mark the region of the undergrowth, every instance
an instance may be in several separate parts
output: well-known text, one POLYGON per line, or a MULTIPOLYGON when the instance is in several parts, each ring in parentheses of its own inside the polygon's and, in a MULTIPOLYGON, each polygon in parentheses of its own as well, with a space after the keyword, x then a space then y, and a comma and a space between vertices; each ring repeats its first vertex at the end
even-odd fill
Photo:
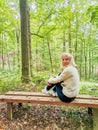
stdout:
MULTIPOLYGON (((2 93, 13 90, 13 91, 18 90, 31 91, 35 90, 33 91, 41 91, 44 86, 47 85, 47 80, 49 79, 50 75, 49 76, 48 72, 41 72, 33 73, 33 76, 31 78, 31 82, 29 84, 21 83, 21 77, 19 72, 17 71, 0 71, 0 92, 2 93)), ((83 94, 96 95, 97 97, 98 93, 98 83, 94 82, 96 81, 92 82, 86 81, 81 81, 80 84, 80 94, 83 94)))

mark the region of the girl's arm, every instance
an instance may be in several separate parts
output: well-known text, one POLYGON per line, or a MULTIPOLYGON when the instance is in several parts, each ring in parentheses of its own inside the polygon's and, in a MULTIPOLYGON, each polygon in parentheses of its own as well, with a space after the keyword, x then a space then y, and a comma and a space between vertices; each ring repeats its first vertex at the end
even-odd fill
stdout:
POLYGON ((72 77, 71 71, 69 69, 65 69, 61 74, 55 77, 53 77, 48 80, 49 83, 54 84, 59 83, 71 77, 72 77))

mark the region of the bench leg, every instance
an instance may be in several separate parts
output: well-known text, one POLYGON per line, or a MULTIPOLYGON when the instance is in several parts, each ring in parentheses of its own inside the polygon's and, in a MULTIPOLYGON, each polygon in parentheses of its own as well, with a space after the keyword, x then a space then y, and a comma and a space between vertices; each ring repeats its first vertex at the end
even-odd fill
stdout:
POLYGON ((98 130, 98 109, 94 108, 93 111, 93 130, 98 130))
POLYGON ((12 120, 13 114, 12 107, 13 103, 7 103, 7 116, 9 120, 12 120))

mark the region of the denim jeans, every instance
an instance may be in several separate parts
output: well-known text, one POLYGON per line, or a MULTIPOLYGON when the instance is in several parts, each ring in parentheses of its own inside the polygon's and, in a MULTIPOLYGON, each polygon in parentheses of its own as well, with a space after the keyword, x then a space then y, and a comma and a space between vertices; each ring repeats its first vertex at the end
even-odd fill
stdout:
POLYGON ((50 86, 47 86, 47 90, 51 90, 49 89, 53 88, 53 91, 56 92, 57 92, 57 94, 60 100, 64 102, 70 102, 74 100, 75 98, 76 97, 70 98, 68 97, 63 94, 62 90, 63 88, 60 83, 56 83, 58 84, 54 84, 50 86))

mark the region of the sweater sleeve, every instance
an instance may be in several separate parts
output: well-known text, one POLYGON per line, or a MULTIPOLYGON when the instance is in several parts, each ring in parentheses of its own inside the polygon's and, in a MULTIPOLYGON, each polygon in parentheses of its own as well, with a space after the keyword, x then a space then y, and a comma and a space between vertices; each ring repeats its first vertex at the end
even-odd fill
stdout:
POLYGON ((50 78, 48 81, 50 83, 54 84, 58 83, 62 81, 64 81, 71 77, 72 77, 72 75, 70 71, 68 70, 70 69, 64 69, 62 73, 59 75, 55 77, 50 78))

